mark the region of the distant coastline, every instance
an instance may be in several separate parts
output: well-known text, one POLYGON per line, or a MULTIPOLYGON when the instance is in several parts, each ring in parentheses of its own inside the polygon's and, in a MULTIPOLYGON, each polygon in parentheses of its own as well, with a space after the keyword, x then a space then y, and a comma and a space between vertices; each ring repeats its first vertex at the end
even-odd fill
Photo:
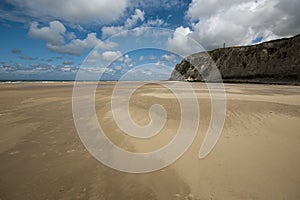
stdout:
MULTIPOLYGON (((3 83, 62 83, 67 82, 65 83, 76 82, 94 82, 98 80, 0 80, 0 84, 3 83)), ((102 80, 99 82, 114 82, 118 80, 116 80, 102 80)))
MULTIPOLYGON (((94 80, 0 80, 0 84, 31 84, 29 83, 36 84, 47 84, 72 83, 76 82, 85 83, 99 82, 99 83, 103 82, 107 83, 112 82, 112 83, 121 82, 158 82, 156 83, 163 82, 174 82, 174 80, 152 80, 154 81, 144 80, 139 81, 133 80, 128 80, 124 81, 124 80, 120 81, 116 80, 102 80, 98 81, 94 80)), ((222 81, 221 80, 222 83, 227 84, 244 84, 271 85, 283 85, 300 86, 300 82, 295 81, 291 80, 283 80, 279 81, 270 79, 269 80, 261 79, 242 79, 244 80, 238 79, 226 79, 222 81)), ((207 83, 204 81, 189 81, 192 83, 207 83)), ((220 83, 220 81, 207 81, 211 83, 215 82, 219 82, 220 83)))

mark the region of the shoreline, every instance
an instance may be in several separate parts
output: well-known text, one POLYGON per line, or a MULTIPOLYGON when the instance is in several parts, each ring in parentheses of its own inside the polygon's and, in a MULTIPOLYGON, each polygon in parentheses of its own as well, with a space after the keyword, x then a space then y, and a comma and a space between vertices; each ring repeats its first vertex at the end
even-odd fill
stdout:
MULTIPOLYGON (((108 83, 125 82, 123 83, 130 82, 147 82, 151 83, 151 82, 155 83, 162 82, 181 82, 183 81, 175 80, 167 80, 141 81, 133 81, 129 80, 127 81, 121 80, 123 81, 113 80, 102 80, 98 81, 90 80, 11 80, 0 80, 0 85, 3 84, 28 84, 32 83, 36 84, 47 84, 68 83, 96 83, 94 82, 101 83, 108 83)), ((238 84, 242 85, 243 84, 264 85, 285 85, 296 86, 300 86, 300 82, 292 80, 293 81, 286 80, 282 81, 272 80, 264 80, 256 79, 258 80, 248 79, 243 79, 245 80, 237 79, 225 79, 221 81, 212 81, 206 82, 209 83, 215 83, 234 84, 238 84)), ((205 81, 184 81, 182 82, 197 83, 206 83, 205 81)))

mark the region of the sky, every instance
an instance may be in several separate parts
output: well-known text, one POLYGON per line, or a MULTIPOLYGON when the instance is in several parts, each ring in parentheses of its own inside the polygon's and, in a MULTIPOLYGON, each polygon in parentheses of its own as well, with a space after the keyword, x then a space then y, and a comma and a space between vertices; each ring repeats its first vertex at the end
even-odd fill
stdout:
POLYGON ((65 80, 84 79, 117 80, 121 79, 144 80, 162 80, 167 79, 175 66, 183 58, 193 53, 222 47, 224 43, 228 46, 243 45, 249 45, 280 38, 293 36, 300 33, 300 0, 193 0, 189 1, 171 0, 63 0, 0 0, 0 80, 65 80))

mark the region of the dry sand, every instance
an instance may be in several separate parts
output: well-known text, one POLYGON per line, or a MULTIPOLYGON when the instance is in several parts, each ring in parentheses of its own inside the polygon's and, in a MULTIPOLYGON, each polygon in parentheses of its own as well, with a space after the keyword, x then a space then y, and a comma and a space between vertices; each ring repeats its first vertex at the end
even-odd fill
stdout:
MULTIPOLYGON (((116 171, 105 166, 91 156, 82 144, 75 128, 72 113, 72 83, 22 83, 18 84, 0 84, 0 199, 118 199, 226 199, 300 199, 300 86, 226 84, 227 102, 227 114, 223 132, 217 144, 209 156, 202 160, 198 160, 198 153, 210 120, 210 99, 205 85, 201 83, 192 83, 198 97, 201 110, 201 119, 197 137, 193 144, 179 160, 170 166, 161 170, 146 174, 130 174, 116 171)), ((165 126, 159 135, 147 140, 135 139, 125 135, 120 131, 112 118, 110 106, 110 97, 112 93, 113 83, 106 83, 97 89, 96 102, 96 109, 99 121, 108 136, 115 144, 129 151, 147 152, 162 147, 172 139, 177 130, 180 117, 178 102, 175 97, 170 91, 155 84, 150 84, 141 88, 134 93, 130 103, 130 110, 134 120, 139 124, 144 125, 149 122, 148 109, 153 103, 158 103, 164 106, 168 112, 168 119, 165 126)))

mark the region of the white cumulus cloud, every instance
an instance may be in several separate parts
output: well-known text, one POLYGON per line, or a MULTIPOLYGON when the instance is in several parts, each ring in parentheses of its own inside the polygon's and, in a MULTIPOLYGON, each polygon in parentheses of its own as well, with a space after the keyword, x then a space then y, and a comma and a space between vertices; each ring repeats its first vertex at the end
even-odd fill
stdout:
POLYGON ((3 12, 0 12, 0 16, 7 19, 17 21, 23 21, 27 19, 32 19, 44 21, 50 21, 56 19, 67 22, 75 24, 77 23, 81 24, 96 23, 109 23, 119 19, 124 13, 129 4, 128 0, 88 0, 90 1, 82 0, 40 0, 12 0, 6 2, 15 8, 12 12, 3 14, 3 12))
POLYGON ((102 53, 101 56, 101 60, 104 62, 112 62, 117 59, 121 57, 122 55, 123 54, 119 51, 106 51, 102 53))
POLYGON ((187 35, 197 40, 202 45, 209 50, 215 48, 222 47, 225 42, 227 46, 240 45, 247 45, 252 44, 253 41, 259 37, 263 37, 263 41, 284 37, 292 36, 300 32, 300 13, 296 8, 300 7, 300 0, 292 0, 288 1, 284 0, 255 0, 251 1, 245 0, 214 0, 210 1, 202 0, 193 0, 187 12, 187 17, 191 19, 191 32, 187 35))
POLYGON ((134 33, 134 35, 138 36, 143 34, 147 31, 146 27, 159 27, 165 25, 166 25, 166 23, 163 19, 157 18, 153 20, 154 19, 149 19, 145 21, 145 14, 144 10, 136 9, 134 14, 133 14, 129 17, 128 17, 123 25, 115 26, 103 26, 101 30, 102 34, 102 38, 106 38, 113 35, 118 34, 118 36, 127 36, 129 30, 132 30, 131 34, 134 33), (137 26, 139 21, 144 23, 139 26, 137 26))
POLYGON ((70 33, 66 32, 66 28, 61 22, 57 21, 53 21, 49 23, 49 26, 42 27, 38 27, 38 22, 33 22, 30 27, 28 34, 32 37, 37 39, 41 39, 46 41, 46 46, 49 50, 60 53, 75 55, 80 55, 86 51, 95 47, 103 49, 111 49, 115 48, 118 44, 111 42, 105 42, 97 38, 96 33, 90 33, 83 39, 78 39, 74 33, 70 33), (65 44, 65 37, 72 40, 65 44))
POLYGON ((75 55, 80 55, 86 51, 93 48, 97 47, 103 49, 112 49, 116 47, 117 45, 116 43, 110 42, 104 42, 96 37, 96 33, 89 33, 85 39, 75 39, 70 42, 66 44, 61 45, 57 45, 50 43, 48 43, 46 44, 47 48, 51 50, 51 51, 68 54, 75 55))
POLYGON ((46 41, 52 44, 63 44, 64 42, 64 36, 66 32, 66 28, 65 27, 61 22, 57 21, 53 21, 49 23, 49 27, 45 27, 39 28, 38 25, 39 25, 38 22, 35 22, 31 23, 30 27, 29 32, 28 34, 32 37, 37 39, 41 39, 46 41))
POLYGON ((188 36, 193 32, 187 27, 185 28, 181 26, 174 31, 173 36, 168 38, 167 45, 167 49, 183 57, 185 57, 193 53, 198 52, 202 50, 201 46, 199 46, 197 42, 196 42, 188 36))
POLYGON ((176 58, 177 57, 173 54, 166 54, 162 56, 161 56, 160 60, 165 61, 174 61, 176 58))
POLYGON ((113 35, 118 34, 119 36, 124 35, 125 37, 129 29, 133 27, 137 24, 139 20, 142 22, 145 20, 144 15, 145 15, 144 11, 140 10, 141 9, 136 9, 134 14, 131 15, 125 22, 123 26, 103 26, 101 30, 102 34, 102 38, 106 38, 113 35))
POLYGON ((139 10, 141 9, 136 9, 135 11, 135 15, 134 13, 130 18, 127 19, 125 23, 125 27, 129 28, 134 26, 135 25, 136 25, 139 20, 142 21, 144 21, 145 17, 144 19, 144 13, 145 15, 144 11, 139 10))
POLYGON ((108 27, 104 26, 104 28, 103 26, 101 30, 102 32, 102 38, 106 38, 113 35, 122 33, 123 32, 127 30, 122 26, 110 26, 108 27))

